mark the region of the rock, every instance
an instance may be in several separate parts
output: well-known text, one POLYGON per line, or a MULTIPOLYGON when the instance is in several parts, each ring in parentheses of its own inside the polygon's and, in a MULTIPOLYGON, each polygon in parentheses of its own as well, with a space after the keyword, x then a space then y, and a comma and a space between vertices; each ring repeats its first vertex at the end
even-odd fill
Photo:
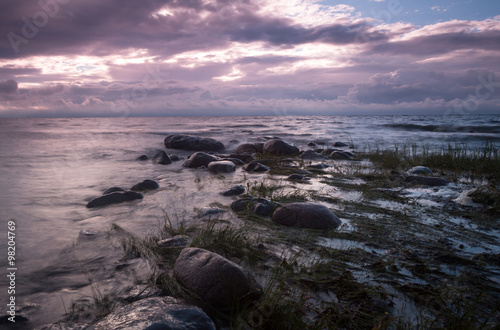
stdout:
POLYGON ((240 166, 245 165, 245 162, 244 162, 238 158, 223 158, 223 160, 226 160, 231 162, 235 165, 240 166))
POLYGON ((152 159, 153 164, 155 164, 168 165, 172 163, 172 161, 168 155, 163 151, 161 151, 157 153, 152 159))
POLYGON ((294 155, 299 153, 299 149, 295 146, 288 143, 280 139, 270 139, 264 143, 263 149, 263 153, 265 153, 275 155, 294 155))
POLYGON ((245 154, 262 153, 263 151, 263 149, 264 143, 243 143, 245 144, 241 144, 236 150, 236 153, 239 154, 245 154))
POLYGON ((345 147, 349 146, 349 144, 342 142, 336 141, 338 142, 336 142, 332 145, 335 147, 345 147))
POLYGON ((406 182, 412 183, 420 185, 433 186, 444 186, 448 184, 448 181, 444 179, 435 177, 417 176, 407 176, 405 179, 406 182))
POLYGON ((351 160, 354 158, 347 153, 342 151, 333 151, 329 156, 330 159, 339 160, 351 160))
POLYGON ((314 169, 324 169, 330 167, 329 165, 322 163, 318 164, 312 165, 307 166, 307 168, 314 169))
POLYGON ((249 154, 215 154, 214 156, 224 160, 229 160, 234 162, 233 160, 237 159, 244 163, 243 164, 239 163, 237 164, 235 161, 235 165, 241 165, 248 163, 254 160, 253 156, 252 156, 249 154))
POLYGON ((311 160, 327 160, 328 158, 328 157, 322 154, 314 152, 313 150, 306 150, 308 151, 304 151, 299 157, 302 159, 311 160))
POLYGON ((300 169, 296 169, 294 170, 295 174, 305 175, 309 175, 313 173, 312 172, 305 170, 300 169))
POLYGON ((209 138, 203 138, 187 135, 170 135, 165 138, 164 143, 167 148, 172 149, 180 149, 198 151, 220 151, 225 149, 223 143, 213 139, 209 138))
POLYGON ((282 225, 301 228, 324 229, 340 226, 341 222, 340 219, 331 211, 326 207, 320 204, 304 203, 288 203, 290 204, 285 204, 277 208, 271 219, 274 222, 282 225))
POLYGON ((138 161, 147 161, 149 159, 147 155, 142 155, 138 157, 135 159, 138 161))
POLYGON ((107 330, 112 329, 116 330, 141 329, 173 329, 177 330, 198 329, 215 330, 216 328, 211 319, 205 314, 201 308, 193 306, 184 301, 170 297, 153 297, 140 300, 125 306, 107 316, 102 320, 91 327, 95 330, 107 330))
POLYGON ((257 172, 262 172, 269 171, 270 169, 269 167, 264 165, 257 161, 252 161, 252 162, 244 166, 243 165, 243 169, 246 171, 257 172))
POLYGON ((237 186, 234 186, 228 190, 221 193, 221 195, 226 196, 234 196, 243 194, 246 191, 244 186, 240 185, 235 185, 237 186))
POLYGON ((157 242, 157 246, 165 248, 176 247, 180 247, 187 246, 188 244, 188 237, 183 235, 177 235, 170 238, 164 239, 157 242))
POLYGON ((247 210, 260 216, 266 217, 271 215, 272 209, 277 205, 271 205, 271 202, 269 200, 261 198, 255 198, 247 197, 249 198, 244 198, 234 201, 231 205, 231 209, 236 212, 241 212, 247 210))
POLYGON ((211 162, 208 164, 208 168, 209 172, 216 174, 221 173, 227 173, 234 172, 236 167, 234 163, 230 161, 224 160, 222 161, 215 161, 211 162))
POLYGON ((189 158, 184 162, 183 167, 194 168, 198 168, 203 166, 208 167, 209 163, 212 162, 217 161, 220 159, 218 158, 203 152, 197 152, 188 157, 189 158))
POLYGON ((159 188, 159 184, 156 181, 152 180, 145 180, 135 185, 131 188, 129 189, 132 191, 145 191, 154 190, 159 188))
POLYGON ((307 145, 307 146, 312 147, 317 147, 317 144, 313 142, 309 142, 307 145))
POLYGON ((303 181, 310 180, 310 178, 308 178, 302 175, 298 174, 293 174, 289 176, 288 176, 287 180, 294 181, 303 181))
POLYGON ((103 206, 130 201, 143 198, 143 195, 139 193, 131 191, 125 191, 123 192, 115 192, 96 198, 89 202, 86 206, 87 208, 91 208, 103 206))
POLYGON ((224 209, 218 208, 214 208, 207 207, 200 209, 198 212, 198 218, 202 218, 207 217, 212 218, 210 217, 215 216, 217 217, 221 214, 226 212, 226 210, 224 209))
POLYGON ((416 166, 407 171, 407 174, 416 175, 430 175, 432 174, 432 170, 427 167, 421 166, 416 166))
POLYGON ((206 302, 217 308, 233 308, 242 304, 259 298, 262 293, 262 287, 255 280, 250 273, 246 272, 242 267, 234 263, 215 253, 199 248, 185 248, 180 253, 175 263, 173 271, 173 275, 182 286, 195 294, 206 302))
POLYGON ((172 162, 173 161, 179 161, 183 159, 184 159, 184 158, 177 155, 169 155, 169 156, 172 162))
POLYGON ((123 188, 119 187, 113 187, 108 189, 103 192, 103 195, 105 195, 115 192, 124 192, 125 190, 123 188))

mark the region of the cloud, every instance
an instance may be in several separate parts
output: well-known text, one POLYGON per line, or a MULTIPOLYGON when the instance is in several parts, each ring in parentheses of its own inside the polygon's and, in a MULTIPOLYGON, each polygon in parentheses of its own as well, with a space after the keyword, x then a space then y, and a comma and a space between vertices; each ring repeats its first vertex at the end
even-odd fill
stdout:
POLYGON ((16 92, 18 88, 18 84, 16 81, 12 80, 8 80, 6 81, 0 81, 0 94, 12 94, 16 92))
MULTIPOLYGON (((500 17, 480 21, 454 20, 419 27, 405 22, 384 23, 361 15, 358 8, 348 5, 326 6, 315 0, 150 0, 141 2, 130 0, 43 0, 41 5, 36 1, 0 2, 0 34, 6 36, 14 34, 22 39, 17 39, 17 53, 8 37, 0 38, 0 98, 0 117, 10 113, 9 109, 40 114, 134 115, 191 114, 228 114, 232 111, 244 113, 305 113, 328 114, 355 111, 363 113, 371 110, 382 112, 413 111, 443 111, 471 95, 475 95, 479 77, 492 77, 494 84, 499 80, 498 59, 500 52, 500 17)), ((496 91, 487 98, 479 100, 481 110, 498 109, 500 86, 493 85, 496 91)))

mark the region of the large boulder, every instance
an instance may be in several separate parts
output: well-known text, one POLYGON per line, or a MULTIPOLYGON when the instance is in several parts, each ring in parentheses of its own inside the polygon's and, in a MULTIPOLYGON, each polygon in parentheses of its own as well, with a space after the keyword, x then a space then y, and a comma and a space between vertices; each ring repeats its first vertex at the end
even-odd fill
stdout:
POLYGON ((405 181, 411 183, 419 185, 434 186, 446 186, 448 183, 448 181, 442 178, 434 177, 420 176, 416 176, 410 175, 405 178, 405 181))
POLYGON ((263 149, 263 153, 275 155, 294 155, 299 153, 299 149, 295 146, 288 143, 280 139, 270 139, 264 143, 263 149))
POLYGON ((331 211, 325 206, 319 204, 307 203, 291 203, 285 204, 276 209, 271 219, 274 222, 286 226, 302 228, 321 229, 325 229, 338 226, 341 224, 341 220, 331 211))
POLYGON ((353 158, 350 153, 342 151, 334 151, 329 154, 329 158, 331 159, 338 160, 352 160, 353 158))
POLYGON ((233 308, 236 306, 240 306, 245 302, 251 301, 257 299, 262 294, 262 288, 251 275, 240 266, 215 253, 199 248, 185 248, 180 253, 175 263, 173 271, 173 275, 182 286, 195 294, 206 302, 217 308, 233 308))
POLYGON ((216 328, 211 319, 205 314, 201 308, 193 306, 182 300, 176 299, 172 297, 153 297, 137 301, 125 306, 109 315, 91 327, 93 330, 107 330, 111 329, 118 330, 125 330, 134 329, 138 330, 147 329, 170 329, 179 330, 198 329, 215 330, 216 328))
POLYGON ((246 171, 253 172, 262 172, 269 171, 270 169, 270 167, 264 165, 258 161, 252 161, 252 162, 244 166, 243 165, 243 169, 246 171))
POLYGON ((432 174, 432 170, 430 168, 423 166, 416 166, 407 171, 407 174, 414 175, 430 175, 432 174))
POLYGON ((147 179, 149 180, 145 180, 137 184, 130 188, 131 191, 145 191, 154 190, 159 188, 159 185, 156 181, 147 179))
POLYGON ((189 158, 184 162, 183 167, 194 168, 198 168, 203 166, 208 167, 209 163, 214 161, 218 161, 220 159, 212 155, 202 152, 197 152, 188 157, 189 158))
POLYGON ((226 196, 234 196, 243 194, 246 190, 244 186, 240 185, 235 185, 228 190, 221 193, 221 195, 226 196))
POLYGON ((225 149, 225 148, 222 142, 209 138, 203 138, 187 135, 170 135, 165 138, 164 143, 167 148, 174 149, 180 149, 198 151, 220 151, 225 149))
POLYGON ((172 160, 171 159, 164 151, 159 151, 154 157, 153 155, 152 162, 155 164, 167 165, 172 164, 172 160))
POLYGON ((308 151, 304 151, 299 157, 302 159, 307 160, 327 160, 328 158, 328 157, 322 154, 316 152, 312 150, 306 150, 308 151))
POLYGON ((238 146, 238 148, 236 150, 236 154, 245 154, 262 153, 263 151, 264 143, 245 143, 238 146))
POLYGON ((86 206, 87 208, 91 208, 103 206, 130 201, 143 198, 143 195, 139 193, 131 191, 126 191, 120 192, 113 192, 96 198, 89 202, 86 206))
POLYGON ((266 199, 262 198, 257 198, 247 197, 249 198, 244 198, 234 201, 231 205, 231 209, 236 212, 242 212, 247 210, 260 216, 267 217, 272 213, 272 209, 277 205, 272 205, 270 201, 266 199))
POLYGON ((216 174, 223 173, 227 173, 234 172, 236 167, 234 163, 230 161, 226 160, 221 160, 223 161, 215 161, 211 162, 208 164, 208 168, 209 172, 216 174))

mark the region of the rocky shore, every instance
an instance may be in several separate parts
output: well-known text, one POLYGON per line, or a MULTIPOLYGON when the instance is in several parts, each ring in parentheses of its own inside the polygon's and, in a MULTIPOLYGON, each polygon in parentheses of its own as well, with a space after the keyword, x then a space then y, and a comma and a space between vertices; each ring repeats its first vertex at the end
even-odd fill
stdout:
MULTIPOLYGON (((169 135, 164 140, 166 149, 155 154, 138 156, 136 162, 150 161, 157 166, 173 166, 174 162, 183 160, 182 171, 208 172, 214 180, 238 177, 238 184, 230 184, 219 192, 226 202, 196 206, 198 223, 175 226, 166 222, 158 235, 142 241, 137 239, 123 249, 134 249, 134 257, 147 259, 155 273, 145 286, 149 289, 131 301, 117 301, 106 316, 93 319, 90 323, 81 323, 76 315, 68 315, 65 321, 36 329, 164 329, 274 328, 384 328, 397 326, 436 326, 441 327, 484 324, 490 326, 500 321, 499 304, 500 253, 498 187, 494 181, 466 182, 456 175, 417 164, 411 168, 389 169, 367 159, 367 155, 357 151, 351 144, 339 141, 328 144, 311 141, 305 151, 277 137, 265 138, 266 142, 244 143, 228 151, 220 141, 186 135, 169 135), (186 159, 171 153, 174 149, 194 152, 186 159), (409 309, 420 310, 425 317, 409 309), (476 306, 472 314, 469 309, 476 306)), ((121 203, 139 203, 153 195, 163 184, 154 178, 146 178, 128 189, 109 183, 110 188, 88 202, 85 207, 97 210, 121 203)))

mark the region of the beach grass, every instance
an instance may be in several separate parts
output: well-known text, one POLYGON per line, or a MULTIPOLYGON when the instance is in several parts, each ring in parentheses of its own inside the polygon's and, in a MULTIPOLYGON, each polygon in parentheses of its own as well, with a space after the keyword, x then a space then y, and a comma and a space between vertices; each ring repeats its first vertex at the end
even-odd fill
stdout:
POLYGON ((463 143, 449 144, 442 145, 440 148, 431 148, 427 145, 408 142, 401 145, 396 143, 392 148, 375 147, 362 150, 358 155, 359 158, 365 158, 387 169, 394 170, 407 170, 415 166, 425 166, 437 170, 448 172, 453 172, 467 178, 474 179, 500 180, 500 151, 499 147, 492 143, 485 143, 482 147, 472 148, 463 143))

